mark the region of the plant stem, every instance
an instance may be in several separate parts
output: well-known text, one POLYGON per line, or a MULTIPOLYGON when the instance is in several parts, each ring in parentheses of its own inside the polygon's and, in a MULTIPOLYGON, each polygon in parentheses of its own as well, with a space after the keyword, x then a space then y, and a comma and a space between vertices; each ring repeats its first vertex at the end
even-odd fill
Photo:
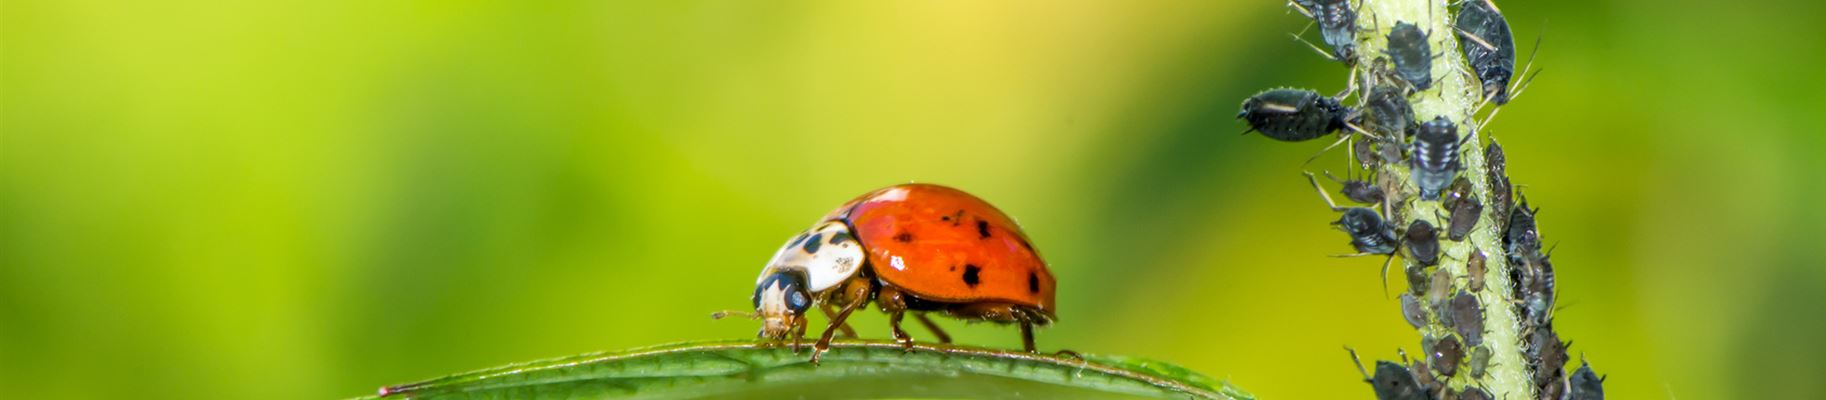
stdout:
MULTIPOLYGON (((1357 45, 1363 58, 1356 65, 1368 65, 1368 61, 1383 54, 1388 47, 1387 34, 1396 21, 1414 23, 1427 33, 1431 50, 1439 56, 1432 61, 1433 87, 1410 96, 1417 122, 1443 116, 1458 124, 1461 136, 1472 135, 1462 150, 1463 176, 1468 177, 1478 198, 1487 202, 1491 199, 1482 141, 1475 129, 1475 117, 1481 96, 1481 84, 1465 66, 1446 3, 1440 0, 1360 0, 1357 45)), ((1506 223, 1507 215, 1495 215, 1500 208, 1487 205, 1470 235, 1462 242, 1441 240, 1442 257, 1438 267, 1450 273, 1454 288, 1451 295, 1467 286, 1467 262, 1475 251, 1482 251, 1486 255, 1485 288, 1474 293, 1483 310, 1484 344, 1492 350, 1493 358, 1484 378, 1475 380, 1462 371, 1445 383, 1457 392, 1469 386, 1483 387, 1497 398, 1516 399, 1536 398, 1532 377, 1524 351, 1522 328, 1513 309, 1518 299, 1513 298, 1507 260, 1498 218, 1506 223)), ((1406 199, 1388 219, 1399 227, 1406 227, 1415 219, 1423 219, 1438 227, 1445 227, 1450 210, 1444 210, 1439 201, 1416 201, 1418 190, 1411 181, 1399 189, 1406 199)), ((1423 336, 1441 338, 1453 333, 1439 318, 1433 318, 1418 330, 1423 336)), ((1379 173, 1402 177, 1410 176, 1406 163, 1382 163, 1379 173)), ((1422 301, 1423 309, 1430 315, 1441 315, 1433 302, 1422 301)), ((1407 268, 1416 268, 1414 260, 1404 258, 1403 263, 1407 268)))

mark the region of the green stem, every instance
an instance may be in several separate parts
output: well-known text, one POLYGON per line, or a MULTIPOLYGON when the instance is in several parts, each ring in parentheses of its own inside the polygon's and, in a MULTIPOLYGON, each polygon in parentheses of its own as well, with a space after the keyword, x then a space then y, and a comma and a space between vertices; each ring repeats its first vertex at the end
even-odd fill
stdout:
MULTIPOLYGON (((1465 66, 1446 3, 1438 0, 1362 0, 1359 11, 1358 49, 1364 58, 1358 65, 1381 55, 1388 48, 1387 36, 1396 21, 1414 23, 1427 33, 1432 51, 1439 55, 1432 62, 1433 88, 1410 96, 1417 121, 1426 121, 1442 115, 1458 124, 1461 135, 1473 135, 1461 153, 1464 176, 1469 177, 1478 199, 1491 200, 1483 147, 1474 123, 1481 95, 1481 85, 1465 66)), ((1484 312, 1484 345, 1489 347, 1494 357, 1484 378, 1475 380, 1467 373, 1461 372, 1445 383, 1459 392, 1468 386, 1483 387, 1498 398, 1519 399, 1536 397, 1523 351, 1523 336, 1513 308, 1514 303, 1505 252, 1498 225, 1497 207, 1487 207, 1466 241, 1456 242, 1442 239, 1440 268, 1450 273, 1455 291, 1466 287, 1467 261, 1474 251, 1484 251, 1487 260, 1484 279, 1487 287, 1475 293, 1484 312)), ((1443 217, 1451 214, 1436 201, 1409 201, 1396 205, 1400 209, 1389 219, 1399 227, 1406 227, 1416 218, 1426 220, 1438 228, 1447 226, 1443 217)), ((1425 336, 1444 338, 1453 332, 1436 317, 1418 330, 1425 336)), ((1384 163, 1378 173, 1402 177, 1410 176, 1408 165, 1400 163, 1384 163)), ((1403 198, 1417 199, 1418 190, 1411 181, 1399 188, 1403 198)), ((1427 315, 1439 315, 1432 302, 1422 301, 1427 315)), ((1404 259, 1403 266, 1414 267, 1415 261, 1404 259)))
POLYGON ((796 397, 867 398, 887 397, 908 398, 1136 398, 1254 399, 1247 392, 1173 365, 1143 360, 1096 356, 1074 357, 948 345, 916 345, 911 352, 890 341, 839 340, 816 366, 807 362, 808 353, 751 341, 724 341, 674 344, 616 353, 596 353, 499 367, 381 389, 384 396, 372 396, 368 399, 387 398, 700 398, 739 395, 754 398, 796 397))

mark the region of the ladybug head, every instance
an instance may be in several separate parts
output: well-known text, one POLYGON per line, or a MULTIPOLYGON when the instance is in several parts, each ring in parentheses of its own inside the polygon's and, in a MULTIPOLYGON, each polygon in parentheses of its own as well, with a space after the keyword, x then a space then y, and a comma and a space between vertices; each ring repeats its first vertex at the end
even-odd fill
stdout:
POLYGON ((791 330, 804 323, 803 314, 812 305, 812 297, 806 286, 806 273, 802 270, 789 269, 775 271, 760 281, 756 288, 752 299, 757 314, 764 322, 759 334, 761 338, 784 339, 791 330))

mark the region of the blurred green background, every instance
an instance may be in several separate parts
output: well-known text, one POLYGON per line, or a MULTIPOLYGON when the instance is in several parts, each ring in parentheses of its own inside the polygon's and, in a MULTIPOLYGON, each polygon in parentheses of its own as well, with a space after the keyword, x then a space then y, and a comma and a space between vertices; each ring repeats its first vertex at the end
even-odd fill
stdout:
MULTIPOLYGON (((1265 398, 1368 398, 1341 345, 1384 359, 1420 345, 1376 280, 1379 260, 1327 258, 1350 249, 1297 171, 1319 143, 1289 145, 1243 135, 1232 117, 1241 98, 1272 85, 1341 90, 1345 71, 1286 37, 1305 23, 1276 1, 1056 2, 897 1, 792 3, 715 1, 584 3, 428 1, 130 2, 8 0, 0 4, 0 389, 6 398, 335 398, 366 394, 383 385, 523 360, 676 341, 752 336, 754 322, 709 320, 710 311, 746 307, 756 271, 780 243, 850 196, 897 182, 938 182, 975 192, 1019 219, 1060 276, 1060 323, 1039 335, 1042 347, 1159 358, 1233 381, 1265 398)), ((1605 374, 1614 398, 1822 398, 1826 384, 1826 258, 1819 250, 1826 141, 1815 118, 1826 103, 1819 67, 1826 59, 1825 4, 1804 0, 1755 3, 1567 0, 1502 3, 1523 43, 1546 31, 1541 80, 1494 123, 1514 176, 1537 206, 1560 270, 1560 330, 1605 374)), ((946 322, 963 343, 1015 346, 1015 329, 946 322)), ((885 319, 872 311, 856 322, 865 335, 886 338, 885 319)), ((1314 168, 1342 169, 1336 158, 1314 168)))

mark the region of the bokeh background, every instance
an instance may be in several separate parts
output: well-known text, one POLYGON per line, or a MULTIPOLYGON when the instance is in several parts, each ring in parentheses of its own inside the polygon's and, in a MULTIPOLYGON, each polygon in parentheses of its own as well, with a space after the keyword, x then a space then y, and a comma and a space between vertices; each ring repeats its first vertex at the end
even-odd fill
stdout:
MULTIPOLYGON (((1040 334, 1042 347, 1159 358, 1233 381, 1265 398, 1369 398, 1341 345, 1384 359, 1420 345, 1376 280, 1379 260, 1327 258, 1349 249, 1297 172, 1319 143, 1288 145, 1246 135, 1232 118, 1239 100, 1262 88, 1285 85, 1339 91, 1345 72, 1287 37, 1305 24, 1276 1, 1056 2, 895 1, 778 3, 770 2, 175 1, 127 2, 9 0, 0 4, 0 389, 6 398, 338 398, 370 393, 383 385, 522 360, 687 340, 750 337, 754 322, 709 320, 711 310, 747 307, 754 275, 778 244, 842 201, 876 187, 911 181, 951 184, 989 199, 1020 220, 1060 276, 1060 323, 1040 334)), ((1825 3, 1803 0, 1756 3, 1564 0, 1502 3, 1523 43, 1545 32, 1541 79, 1494 124, 1516 178, 1537 206, 1560 273, 1562 335, 1601 370, 1616 398, 1822 398, 1826 384, 1826 258, 1819 249, 1826 180, 1822 129, 1825 3)), ((945 322, 965 343, 1014 346, 1014 329, 945 322)), ((856 323, 867 336, 886 337, 884 318, 869 312, 856 323)))

